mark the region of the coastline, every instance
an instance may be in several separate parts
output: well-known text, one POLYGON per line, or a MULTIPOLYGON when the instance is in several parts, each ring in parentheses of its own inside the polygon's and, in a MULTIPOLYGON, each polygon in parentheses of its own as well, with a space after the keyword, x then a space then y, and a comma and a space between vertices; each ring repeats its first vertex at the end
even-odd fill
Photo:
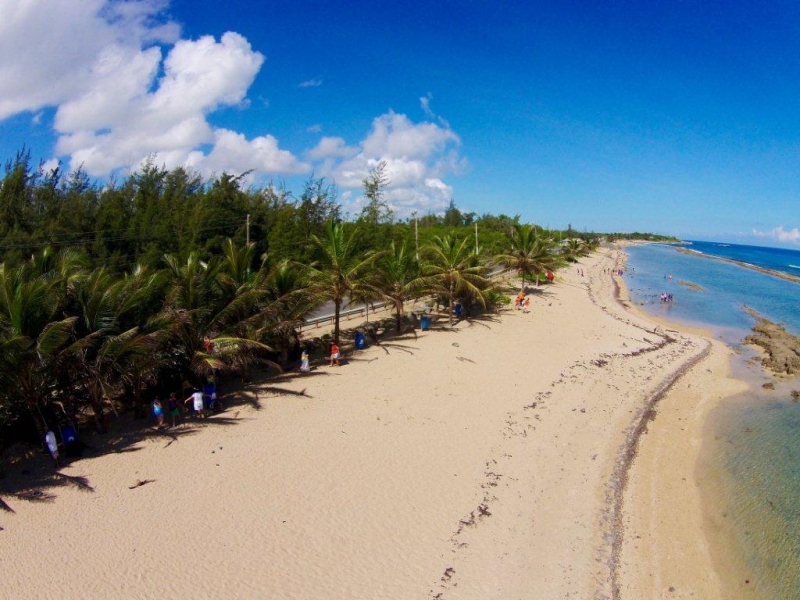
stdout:
POLYGON ((628 310, 673 331, 701 337, 708 345, 708 351, 692 368, 680 376, 659 400, 654 422, 640 441, 636 458, 631 465, 624 501, 624 528, 626 537, 622 552, 622 567, 625 597, 635 598, 654 597, 719 599, 755 597, 747 586, 733 583, 745 580, 746 565, 729 543, 730 537, 714 519, 720 496, 709 494, 705 482, 708 472, 701 466, 702 450, 709 415, 719 403, 750 388, 749 384, 733 376, 731 366, 734 351, 713 337, 711 332, 651 315, 631 302, 625 283, 621 281, 621 300, 628 310))
MULTIPOLYGON (((158 588, 163 597, 265 595, 276 598, 513 598, 535 592, 538 597, 637 598, 654 582, 645 572, 637 529, 653 506, 646 481, 671 481, 693 472, 694 441, 676 458, 674 448, 685 432, 667 426, 676 415, 689 415, 692 433, 708 407, 729 390, 717 378, 727 355, 720 344, 674 327, 623 306, 624 294, 604 271, 622 257, 616 249, 581 260, 586 278, 569 267, 559 273, 560 285, 533 289, 531 315, 506 308, 502 315, 461 322, 457 327, 407 334, 351 355, 343 368, 316 367, 308 377, 293 374, 251 385, 222 417, 189 424, 177 432, 153 433, 113 454, 75 461, 60 471, 64 477, 85 481, 89 488, 69 485, 45 488, 49 502, 28 502, 2 493, 11 484, 24 491, 27 475, 16 471, 0 484, 0 495, 12 504, 16 514, 0 513, 0 536, 15 552, 0 558, 0 575, 14 597, 142 597, 158 588), (199 548, 213 549, 210 569, 175 568, 175 560, 191 563, 199 548), (693 391, 709 390, 698 409, 682 387, 699 377, 693 391)), ((701 529, 687 526, 681 530, 705 562, 686 563, 681 582, 708 578, 709 552, 701 529)), ((652 556, 667 575, 674 564, 671 539, 655 536, 652 556)), ((703 515, 699 501, 686 505, 695 524, 703 515)), ((719 588, 719 575, 713 576, 707 589, 719 588)))

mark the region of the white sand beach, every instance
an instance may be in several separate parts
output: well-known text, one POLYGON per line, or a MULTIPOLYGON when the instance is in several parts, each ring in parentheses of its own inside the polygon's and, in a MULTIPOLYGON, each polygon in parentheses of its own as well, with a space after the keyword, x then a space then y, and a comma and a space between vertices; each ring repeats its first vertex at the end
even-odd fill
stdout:
POLYGON ((226 598, 312 599, 724 598, 718 557, 712 560, 696 479, 702 422, 713 404, 742 385, 728 376, 728 349, 695 332, 679 331, 625 308, 616 298, 617 288, 608 271, 621 261, 621 250, 609 249, 582 260, 583 278, 573 266, 560 272, 557 284, 533 292, 530 315, 509 307, 498 314, 404 335, 347 356, 342 367, 316 366, 308 376, 293 373, 251 385, 224 413, 165 432, 124 430, 107 441, 119 451, 71 462, 54 478, 14 467, 0 484, 0 495, 14 512, 0 512, 0 578, 5 598, 226 598))

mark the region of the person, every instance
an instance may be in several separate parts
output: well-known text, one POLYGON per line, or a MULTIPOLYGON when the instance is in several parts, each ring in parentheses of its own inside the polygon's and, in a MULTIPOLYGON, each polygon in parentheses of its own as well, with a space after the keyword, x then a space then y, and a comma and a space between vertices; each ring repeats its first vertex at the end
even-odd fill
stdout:
POLYGON ((163 407, 159 399, 156 395, 152 403, 153 414, 156 419, 158 428, 162 428, 164 425, 164 414, 163 407))
POLYGON ((45 442, 54 462, 57 469, 59 465, 59 455, 57 442, 55 434, 51 429, 46 434, 45 438, 45 442))
POLYGON ((525 302, 524 300, 522 312, 525 313, 529 313, 530 311, 530 298, 526 297, 525 302))
POLYGON ((176 396, 175 392, 172 392, 168 400, 168 409, 171 417, 172 427, 175 427, 178 419, 180 415, 180 408, 176 396))
POLYGON ((191 395, 183 401, 187 404, 191 402, 196 415, 202 418, 205 416, 204 409, 203 397, 203 393, 198 389, 194 389, 191 395))
POLYGON ((204 402, 204 407, 210 410, 215 410, 217 407, 217 399, 216 386, 213 379, 209 378, 204 386, 203 390, 204 402))
POLYGON ((301 372, 307 373, 310 371, 309 358, 308 351, 304 349, 301 355, 301 364, 300 368, 301 372))
POLYGON ((340 350, 338 345, 334 341, 331 346, 331 350, 330 365, 331 367, 335 365, 340 367, 340 350))
POLYGON ((515 301, 515 305, 517 309, 523 308, 522 307, 522 305, 525 298, 525 294, 524 291, 520 291, 516 297, 515 301))

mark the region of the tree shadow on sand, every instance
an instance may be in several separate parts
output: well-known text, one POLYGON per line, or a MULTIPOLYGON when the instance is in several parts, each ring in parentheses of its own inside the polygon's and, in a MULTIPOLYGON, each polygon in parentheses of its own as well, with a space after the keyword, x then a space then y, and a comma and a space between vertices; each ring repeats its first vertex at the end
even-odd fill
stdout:
POLYGON ((0 510, 11 513, 16 513, 8 499, 12 498, 21 501, 46 504, 54 502, 57 496, 55 490, 59 488, 71 487, 90 494, 95 491, 86 476, 66 474, 59 470, 53 470, 53 466, 49 462, 49 457, 40 456, 28 463, 18 474, 10 475, 3 480, 0 489, 0 510))
POLYGON ((149 443, 165 442, 163 447, 167 448, 182 438, 196 434, 204 427, 215 426, 230 426, 236 424, 240 419, 217 415, 201 420, 184 420, 175 427, 160 428, 144 424, 142 420, 129 415, 124 415, 111 425, 109 432, 104 434, 90 433, 81 438, 80 447, 68 456, 62 455, 59 466, 55 468, 49 456, 43 449, 31 457, 11 463, 8 467, 6 476, 0 479, 0 511, 15 513, 12 500, 39 503, 53 503, 57 498, 59 488, 75 488, 83 492, 92 493, 94 488, 88 476, 81 474, 73 475, 63 471, 72 468, 86 468, 92 458, 105 455, 139 452, 149 443))

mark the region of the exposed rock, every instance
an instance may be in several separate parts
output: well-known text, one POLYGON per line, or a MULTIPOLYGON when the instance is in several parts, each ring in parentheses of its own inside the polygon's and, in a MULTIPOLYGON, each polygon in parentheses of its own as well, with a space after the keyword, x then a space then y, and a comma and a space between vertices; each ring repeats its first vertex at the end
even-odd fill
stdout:
POLYGON ((800 372, 800 337, 787 332, 783 326, 769 321, 752 309, 745 308, 746 312, 755 318, 757 322, 753 329, 753 333, 745 338, 745 343, 754 344, 763 349, 765 354, 762 360, 764 366, 776 373, 792 375, 800 372))

